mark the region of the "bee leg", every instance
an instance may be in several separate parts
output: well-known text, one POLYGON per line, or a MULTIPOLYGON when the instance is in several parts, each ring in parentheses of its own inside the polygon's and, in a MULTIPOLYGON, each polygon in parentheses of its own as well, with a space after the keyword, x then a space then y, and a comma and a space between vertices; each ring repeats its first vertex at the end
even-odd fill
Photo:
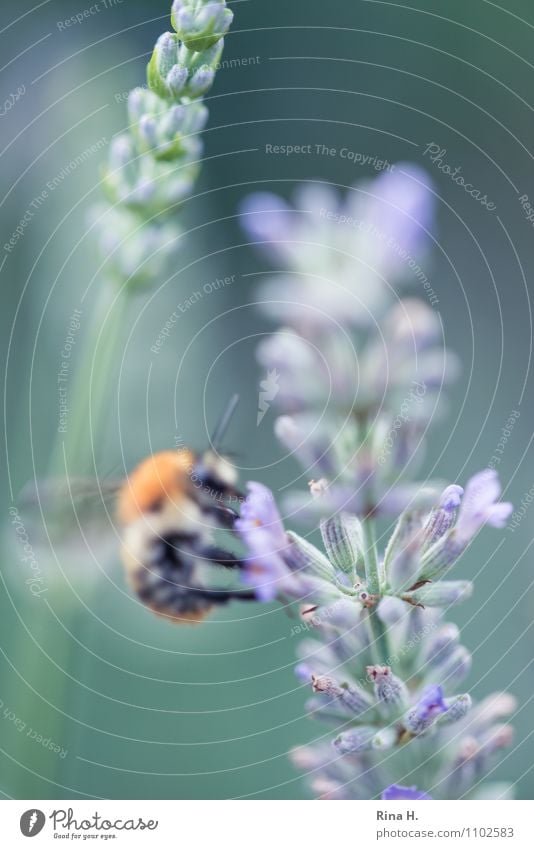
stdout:
POLYGON ((197 587, 190 589, 190 595, 210 601, 216 604, 225 604, 233 600, 242 601, 258 601, 256 594, 252 591, 243 591, 219 589, 210 589, 197 587))
POLYGON ((235 521, 239 518, 238 513, 228 506, 218 505, 214 505, 209 510, 210 516, 211 514, 223 528, 233 529, 235 521))
POLYGON ((195 548, 195 554, 199 557, 230 569, 238 568, 242 568, 244 564, 243 559, 220 547, 212 545, 203 545, 195 548))

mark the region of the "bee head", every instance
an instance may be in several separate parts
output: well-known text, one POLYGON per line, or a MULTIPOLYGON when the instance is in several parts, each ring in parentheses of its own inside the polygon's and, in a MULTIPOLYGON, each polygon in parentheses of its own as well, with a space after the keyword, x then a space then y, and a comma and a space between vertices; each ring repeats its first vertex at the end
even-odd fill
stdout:
POLYGON ((234 465, 227 457, 218 454, 212 450, 208 450, 198 457, 193 469, 191 477, 193 485, 199 490, 203 490, 208 498, 240 498, 244 497, 237 488, 238 474, 234 465))

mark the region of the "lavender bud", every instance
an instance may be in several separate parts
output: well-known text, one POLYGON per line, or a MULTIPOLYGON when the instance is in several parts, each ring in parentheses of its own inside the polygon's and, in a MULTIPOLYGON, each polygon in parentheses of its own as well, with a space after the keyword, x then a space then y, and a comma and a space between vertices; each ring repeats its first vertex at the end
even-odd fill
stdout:
POLYGON ((420 530, 418 528, 409 538, 405 539, 390 561, 387 571, 387 579, 390 586, 395 592, 400 592, 403 590, 407 590, 415 584, 421 568, 421 558, 420 560, 422 539, 420 530))
POLYGON ((455 485, 451 485, 445 489, 442 494, 438 508, 432 512, 424 530, 424 545, 426 549, 433 544, 445 534, 454 523, 458 507, 459 508, 463 491, 462 487, 455 485))
POLYGON ((420 578, 428 580, 434 580, 440 577, 447 571, 463 552, 466 546, 460 543, 456 536, 454 526, 442 536, 432 545, 426 549, 422 556, 420 578))
POLYGON ((165 77, 165 81, 168 92, 177 99, 183 95, 188 77, 188 68, 175 64, 167 74, 165 77))
POLYGON ((201 131, 207 123, 208 115, 208 109, 202 102, 194 102, 186 105, 185 119, 183 129, 183 133, 195 134, 201 131))
POLYGON ((390 727, 386 727, 377 732, 374 737, 372 743, 373 748, 380 751, 385 751, 394 748, 398 741, 399 736, 397 729, 390 727))
POLYGON ((471 708, 472 706, 472 700, 468 694, 464 694, 449 699, 445 699, 446 711, 443 715, 438 718, 438 725, 444 725, 451 724, 464 718, 471 708))
POLYGON ((312 675, 312 686, 315 693, 324 693, 338 700, 356 716, 360 716, 373 707, 373 702, 367 693, 362 689, 356 685, 351 685, 347 683, 339 683, 334 679, 327 676, 318 676, 312 675))
POLYGON ((447 705, 443 697, 443 691, 441 686, 432 686, 427 688, 415 706, 407 712, 403 720, 404 727, 413 735, 417 735, 423 733, 431 727, 439 716, 447 711, 447 705))
POLYGON ((163 103, 155 94, 140 87, 137 87, 131 91, 128 97, 128 111, 130 123, 135 124, 139 121, 144 114, 150 113, 156 110, 157 106, 163 103))
POLYGON ((402 599, 412 604, 433 607, 448 607, 466 600, 471 596, 473 589, 473 584, 469 581, 440 581, 434 584, 430 583, 420 588, 402 595, 402 599))
MULTIPOLYGON (((161 35, 158 39, 154 48, 151 59, 147 67, 147 80, 149 88, 155 93, 165 100, 174 95, 174 91, 169 88, 168 79, 170 76, 176 83, 176 80, 172 77, 173 69, 177 64, 177 59, 179 46, 179 42, 176 35, 168 32, 161 35)), ((181 85, 177 92, 176 97, 180 96, 182 92, 181 85)))
POLYGON ((320 799, 331 800, 348 800, 351 798, 349 790, 346 786, 326 777, 318 777, 313 779, 311 784, 312 788, 320 799))
POLYGON ((444 659, 442 663, 433 668, 429 669, 427 679, 429 682, 442 683, 444 688, 449 692, 455 691, 458 687, 465 679, 471 670, 472 662, 472 657, 469 651, 465 647, 460 645, 455 650, 450 656, 444 659))
POLYGON ((457 749, 448 757, 441 774, 445 789, 445 796, 451 796, 455 798, 461 797, 466 790, 477 779, 477 764, 476 760, 478 749, 478 743, 475 737, 465 736, 460 739, 457 749))
POLYGON ((435 633, 431 635, 426 645, 423 644, 418 665, 422 668, 432 665, 440 665, 453 652, 458 644, 460 633, 458 627, 452 623, 446 623, 435 633))
POLYGON ((500 693, 493 693, 474 707, 470 721, 470 728, 473 733, 482 733, 497 721, 504 719, 513 714, 517 708, 517 701, 514 696, 505 692, 500 693))
POLYGON ((134 156, 133 146, 130 138, 126 135, 121 135, 114 138, 111 143, 109 163, 112 170, 119 170, 126 167, 131 164, 134 156))
POLYGON ((199 97, 206 93, 212 87, 215 76, 215 71, 211 68, 205 65, 198 69, 194 74, 189 82, 188 89, 188 95, 194 98, 199 97))
POLYGON ((368 666, 367 673, 373 684, 376 698, 379 704, 379 708, 382 714, 387 717, 396 716, 405 709, 408 703, 408 693, 405 684, 397 677, 392 672, 390 667, 386 666, 368 666))
POLYGON ((406 347, 410 350, 416 346, 417 351, 422 351, 440 338, 441 324, 435 312, 425 303, 415 298, 405 298, 394 306, 390 311, 387 317, 386 334, 392 341, 393 350, 406 347))
POLYGON ((306 570, 328 582, 333 583, 335 579, 334 571, 330 562, 325 555, 309 542, 293 532, 287 532, 287 536, 291 543, 290 555, 295 571, 306 570))
POLYGON ((289 416, 281 416, 276 420, 274 430, 277 437, 288 450, 293 453, 303 440, 303 434, 295 421, 295 419, 289 416))
POLYGON ((325 699, 321 697, 312 697, 305 702, 305 710, 309 717, 326 723, 337 729, 340 725, 344 725, 349 717, 349 715, 342 705, 336 702, 332 699, 325 699))
POLYGON ((390 627, 401 624, 405 619, 407 614, 407 610, 406 606, 401 599, 390 596, 385 596, 380 602, 377 609, 378 615, 382 622, 390 627))
POLYGON ((294 667, 294 672, 297 679, 303 683, 308 683, 310 680, 313 674, 310 667, 304 663, 299 663, 294 667))
POLYGON ((333 748, 340 754, 349 754, 366 751, 373 747, 373 740, 376 734, 376 728, 366 726, 362 726, 340 734, 333 742, 333 748))
POLYGON ((157 123, 153 118, 147 115, 143 115, 139 122, 139 134, 144 145, 148 148, 156 147, 158 143, 157 128, 157 123))
POLYGON ((226 6, 224 0, 212 0, 204 5, 200 5, 197 0, 174 0, 171 15, 172 24, 178 35, 187 48, 196 52, 205 51, 215 44, 228 30, 233 19, 233 13, 226 6))
POLYGON ((412 538, 417 531, 421 526, 420 517, 418 513, 410 510, 402 513, 389 540, 384 553, 384 566, 387 571, 390 562, 397 552, 402 549, 407 541, 412 538))
POLYGON ((158 72, 162 77, 166 77, 171 70, 176 61, 177 50, 179 46, 178 40, 174 34, 169 32, 164 32, 158 39, 155 46, 154 51, 156 55, 156 63, 158 72))
POLYGON ((354 581, 358 581, 357 564, 363 564, 363 550, 361 534, 361 524, 357 518, 349 514, 342 513, 329 519, 321 521, 320 527, 324 546, 331 562, 344 573, 351 575, 354 581))
POLYGON ((324 768, 331 762, 332 758, 331 750, 328 746, 325 750, 318 746, 300 746, 292 749, 289 754, 292 762, 297 768, 303 771, 308 772, 324 768))
MULTIPOLYGON (((514 734, 513 728, 509 725, 499 724, 491 727, 484 736, 479 749, 478 755, 479 761, 489 760, 500 750, 509 746, 513 740, 514 734)), ((487 768, 486 764, 480 763, 480 770, 484 772, 487 768)))
POLYGON ((177 104, 170 108, 162 120, 162 126, 164 130, 169 136, 173 136, 181 132, 185 123, 186 114, 187 114, 185 105, 177 104))

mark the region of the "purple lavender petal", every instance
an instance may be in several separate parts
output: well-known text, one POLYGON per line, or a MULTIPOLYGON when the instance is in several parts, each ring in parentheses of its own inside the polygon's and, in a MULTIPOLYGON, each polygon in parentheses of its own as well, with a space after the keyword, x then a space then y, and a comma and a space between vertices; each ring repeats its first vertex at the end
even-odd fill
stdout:
POLYGON ((462 545, 467 545, 471 540, 485 524, 498 528, 503 528, 513 509, 512 503, 504 502, 497 502, 501 492, 501 488, 497 472, 491 469, 486 469, 471 478, 466 487, 455 529, 456 536, 462 545))
POLYGON ((284 199, 272 193, 266 192, 261 192, 250 195, 242 202, 240 210, 241 224, 251 239, 270 242, 284 241, 291 238, 295 212, 284 199))
POLYGON ((383 792, 381 797, 383 801, 406 800, 432 800, 431 796, 418 790, 416 786, 408 787, 393 784, 386 788, 383 792))

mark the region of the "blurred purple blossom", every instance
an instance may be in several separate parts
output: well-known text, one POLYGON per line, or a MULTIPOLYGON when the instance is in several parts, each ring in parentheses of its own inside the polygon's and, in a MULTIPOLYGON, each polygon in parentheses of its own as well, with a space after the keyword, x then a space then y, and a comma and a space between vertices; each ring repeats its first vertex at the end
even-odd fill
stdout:
POLYGON ((259 243, 275 260, 284 264, 285 273, 270 281, 261 291, 264 310, 271 315, 307 329, 330 322, 370 325, 382 310, 392 291, 419 266, 433 224, 434 198, 430 181, 425 172, 412 164, 400 163, 393 172, 384 172, 372 180, 363 181, 353 186, 341 201, 335 190, 321 182, 304 184, 294 193, 293 205, 271 192, 262 192, 249 196, 240 207, 242 224, 253 243, 259 243))
POLYGON ((281 584, 285 584, 291 577, 287 562, 284 558, 290 544, 285 531, 271 491, 260 483, 250 482, 248 486, 248 496, 242 505, 240 518, 235 522, 235 529, 247 547, 247 561, 243 576, 244 583, 254 588, 259 599, 263 601, 271 601, 277 596, 281 584))
POLYGON ((406 787, 394 784, 386 788, 383 792, 381 797, 384 801, 407 800, 432 800, 431 796, 418 790, 416 786, 406 787))

